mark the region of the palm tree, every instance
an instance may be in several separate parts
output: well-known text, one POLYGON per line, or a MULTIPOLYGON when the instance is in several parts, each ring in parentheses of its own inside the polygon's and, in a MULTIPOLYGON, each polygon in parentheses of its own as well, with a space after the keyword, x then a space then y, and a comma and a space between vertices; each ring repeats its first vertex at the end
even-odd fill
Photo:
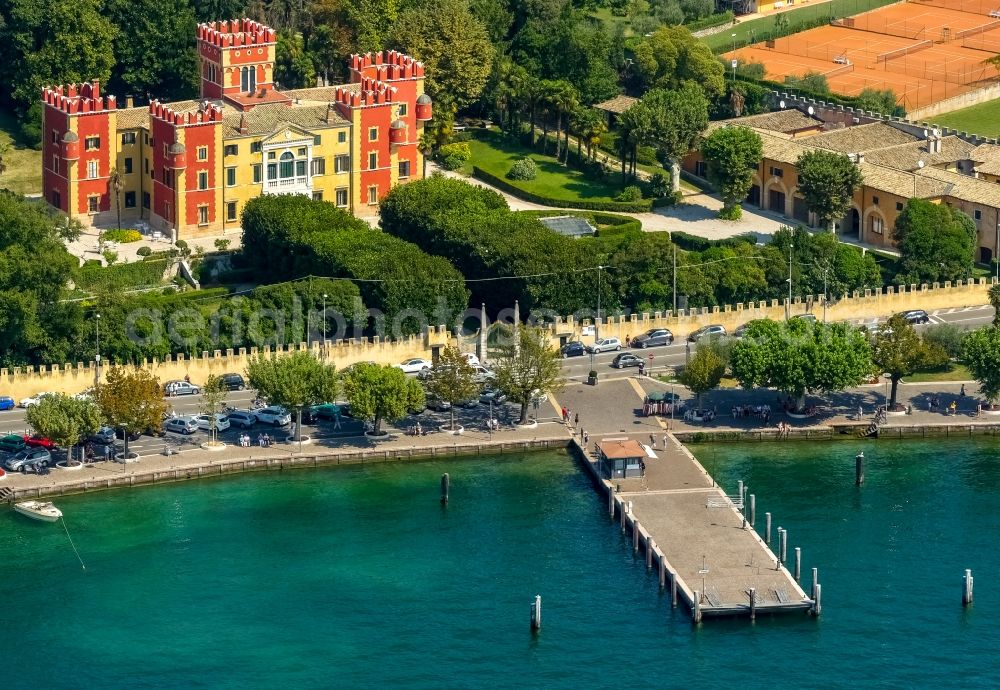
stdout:
POLYGON ((6 157, 10 149, 10 145, 6 143, 0 143, 0 175, 3 175, 7 171, 6 157))
POLYGON ((620 147, 622 162, 622 169, 623 183, 627 178, 626 163, 630 162, 629 171, 634 177, 637 156, 636 154, 638 146, 647 139, 650 133, 651 122, 648 116, 648 112, 641 103, 634 105, 620 115, 618 120, 620 133, 620 147))
POLYGON ((114 195, 117 214, 117 224, 118 230, 121 230, 121 195, 124 185, 123 177, 118 168, 114 167, 110 172, 109 181, 109 185, 114 195))
MULTIPOLYGON (((563 163, 568 163, 569 143, 569 118, 571 113, 580 106, 577 90, 570 84, 563 81, 564 86, 559 93, 557 100, 557 104, 559 108, 560 119, 564 114, 566 117, 566 124, 564 136, 565 140, 563 163)), ((559 158, 558 135, 558 128, 557 131, 557 159, 559 158)))
POLYGON ((542 82, 531 75, 527 75, 522 93, 526 105, 529 113, 530 136, 529 140, 532 147, 534 147, 536 141, 535 137, 536 131, 536 117, 538 106, 543 98, 544 90, 542 82))
POLYGON ((991 287, 988 292, 988 297, 991 304, 995 308, 995 313, 993 321, 993 325, 996 327, 1000 327, 1000 284, 996 284, 991 287))

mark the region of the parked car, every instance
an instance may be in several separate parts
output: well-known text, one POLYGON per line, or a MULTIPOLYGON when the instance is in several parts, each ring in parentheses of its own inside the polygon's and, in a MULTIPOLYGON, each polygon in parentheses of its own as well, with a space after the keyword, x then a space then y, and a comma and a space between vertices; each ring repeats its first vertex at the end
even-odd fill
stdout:
POLYGON ((429 370, 432 366, 432 361, 421 358, 412 358, 394 366, 400 369, 405 373, 410 374, 429 370))
POLYGON ((588 347, 588 352, 599 353, 620 350, 622 346, 619 338, 613 337, 599 339, 592 345, 588 347))
POLYGON ((502 392, 491 389, 485 389, 481 394, 479 398, 480 403, 485 404, 501 404, 507 400, 507 396, 502 392))
POLYGON ((44 392, 22 399, 19 403, 19 407, 25 408, 36 405, 46 396, 55 395, 54 393, 48 392, 44 392))
POLYGON ((24 436, 25 445, 29 447, 37 447, 49 450, 56 448, 56 444, 51 440, 39 434, 34 434, 29 436, 28 435, 24 436))
POLYGON ((230 391, 243 391, 246 387, 246 383, 242 375, 237 373, 227 373, 220 376, 224 388, 230 391))
POLYGON ((569 341, 559 349, 564 358, 586 355, 587 350, 583 343, 579 341, 569 341))
POLYGON ((612 361, 611 366, 617 368, 634 367, 643 366, 643 359, 635 354, 629 353, 619 353, 612 361))
POLYGON ((662 328, 657 329, 651 329, 633 339, 631 343, 632 347, 644 348, 656 346, 663 346, 670 345, 674 339, 672 332, 668 329, 662 328))
POLYGON ((928 323, 930 322, 930 315, 924 310, 910 310, 899 314, 906 322, 912 325, 916 325, 928 323))
POLYGON ((271 424, 277 427, 286 426, 291 423, 291 414, 281 406, 269 406, 253 412, 257 416, 257 421, 263 424, 271 424))
POLYGON ((110 445, 114 443, 116 436, 116 431, 112 427, 102 426, 95 433, 91 434, 88 438, 89 441, 100 445, 110 445))
POLYGON ((249 411, 239 410, 227 412, 227 414, 230 424, 242 429, 248 429, 255 425, 258 420, 256 414, 249 411))
POLYGON ((198 425, 193 417, 185 416, 168 419, 164 423, 164 430, 170 432, 178 433, 188 435, 194 434, 198 429, 198 425))
POLYGON ((16 403, 12 397, 8 396, 0 396, 0 411, 4 411, 13 409, 16 407, 16 403))
POLYGON ((495 378, 495 374, 493 371, 478 365, 473 367, 474 372, 473 375, 473 379, 476 383, 483 384, 495 378))
POLYGON ((25 440, 23 436, 15 434, 10 434, 0 438, 0 452, 12 453, 16 453, 24 449, 26 446, 25 440))
POLYGON ((164 391, 167 396, 192 395, 200 394, 200 388, 184 380, 174 380, 167 382, 164 386, 164 391))
POLYGON ((468 353, 461 353, 466 359, 470 365, 475 366, 479 366, 481 363, 477 355, 473 353, 468 353))
POLYGON ((6 460, 5 465, 6 469, 13 471, 26 471, 30 468, 36 469, 40 466, 44 466, 50 464, 52 459, 51 454, 47 449, 41 448, 25 448, 6 460))
MULTIPOLYGON (((216 431, 222 432, 230 429, 231 423, 227 415, 216 413, 215 416, 216 431)), ((194 418, 199 429, 207 431, 211 431, 211 416, 207 414, 202 414, 194 418)))
POLYGON ((791 318, 811 323, 817 323, 817 318, 814 314, 810 313, 796 315, 791 318))
POLYGON ((704 338, 716 338, 726 336, 727 332, 724 326, 720 325, 710 325, 701 328, 690 334, 687 339, 690 342, 697 342, 704 338))
POLYGON ((94 388, 90 387, 79 393, 73 395, 72 397, 77 400, 86 401, 93 401, 94 392, 94 388))
POLYGON ((315 405, 308 409, 308 415, 311 420, 334 420, 339 416, 341 411, 338 405, 331 403, 322 403, 324 404, 315 405))

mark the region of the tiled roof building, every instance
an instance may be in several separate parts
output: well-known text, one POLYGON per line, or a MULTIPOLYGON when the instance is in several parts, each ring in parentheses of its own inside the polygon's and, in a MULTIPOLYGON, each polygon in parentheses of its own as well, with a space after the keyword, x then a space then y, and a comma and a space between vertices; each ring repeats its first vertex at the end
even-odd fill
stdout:
MULTIPOLYGON (((791 222, 816 226, 816 220, 797 189, 797 160, 809 150, 829 150, 848 155, 861 171, 864 181, 854 196, 852 207, 836 225, 838 233, 870 244, 893 247, 892 231, 896 218, 908 199, 915 197, 951 205, 972 217, 979 229, 978 262, 987 263, 1000 253, 1000 144, 975 144, 958 135, 943 136, 936 130, 891 120, 846 125, 842 122, 824 122, 819 116, 795 108, 710 124, 710 130, 728 126, 746 126, 759 133, 763 143, 763 160, 754 175, 754 183, 746 202, 788 217, 791 222)), ((684 159, 685 171, 704 178, 707 167, 697 150, 684 159)))
POLYGON ((98 82, 43 89, 43 193, 48 203, 87 224, 111 224, 117 220, 117 195, 123 222, 141 222, 181 239, 238 230, 243 205, 260 194, 301 194, 329 201, 360 216, 376 214, 378 203, 394 185, 423 176, 423 156, 418 143, 425 123, 432 117, 431 101, 424 92, 424 65, 396 51, 349 56, 350 84, 281 91, 273 83, 276 37, 273 28, 245 19, 199 24, 197 37, 201 66, 201 99, 169 103, 151 102, 148 106, 119 108, 115 96, 102 96, 98 82), (123 185, 120 196, 111 188, 112 169, 119 172, 123 185))

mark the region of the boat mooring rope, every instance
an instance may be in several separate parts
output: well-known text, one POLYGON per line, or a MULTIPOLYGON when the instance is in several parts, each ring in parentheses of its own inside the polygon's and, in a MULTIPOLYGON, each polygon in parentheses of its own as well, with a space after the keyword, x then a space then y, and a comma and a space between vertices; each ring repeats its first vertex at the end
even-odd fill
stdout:
POLYGON ((60 521, 62 523, 68 539, 80 563, 83 570, 86 570, 86 567, 68 531, 66 523, 65 518, 61 518, 60 521))

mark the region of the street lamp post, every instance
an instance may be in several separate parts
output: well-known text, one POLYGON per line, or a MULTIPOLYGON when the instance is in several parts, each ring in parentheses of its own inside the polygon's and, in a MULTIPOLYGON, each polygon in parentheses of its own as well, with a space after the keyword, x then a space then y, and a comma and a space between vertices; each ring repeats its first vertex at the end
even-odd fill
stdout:
POLYGON ((790 243, 789 252, 789 270, 787 282, 788 282, 788 300, 786 304, 786 321, 790 319, 790 311, 792 299, 792 256, 793 245, 790 243))
POLYGON ((827 283, 828 279, 828 273, 829 267, 824 267, 824 292, 823 315, 823 321, 825 325, 827 322, 827 313, 828 291, 827 283))
POLYGON ((100 352, 100 322, 101 316, 98 312, 96 315, 96 349, 95 360, 96 364, 95 381, 95 387, 100 387, 100 361, 101 357, 100 352))
POLYGON ((604 267, 600 265, 597 267, 598 273, 597 309, 597 317, 595 320, 595 342, 600 339, 601 299, 601 272, 604 267))
POLYGON ((322 333, 323 337, 323 353, 325 358, 327 345, 326 326, 327 328, 326 313, 326 301, 328 296, 325 292, 323 295, 322 333))
POLYGON ((492 396, 489 401, 489 418, 488 422, 489 436, 490 440, 492 440, 493 425, 493 401, 492 396))
POLYGON ((1000 222, 998 222, 996 229, 996 248, 994 254, 994 262, 996 266, 996 278, 999 283, 1000 281, 1000 222))

